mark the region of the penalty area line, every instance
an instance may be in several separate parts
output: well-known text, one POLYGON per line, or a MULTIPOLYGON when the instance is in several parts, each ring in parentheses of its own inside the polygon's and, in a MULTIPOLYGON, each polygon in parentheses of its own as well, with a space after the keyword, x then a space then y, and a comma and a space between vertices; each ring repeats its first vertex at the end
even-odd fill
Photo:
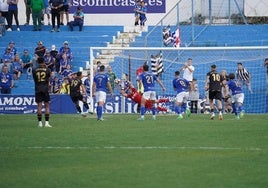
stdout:
POLYGON ((254 148, 250 147, 250 148, 230 147, 212 147, 202 146, 198 147, 184 146, 33 146, 31 147, 0 147, 0 150, 13 150, 11 149, 28 150, 90 150, 95 149, 116 150, 200 150, 207 151, 212 150, 225 151, 229 150, 248 151, 268 151, 268 148, 254 148))

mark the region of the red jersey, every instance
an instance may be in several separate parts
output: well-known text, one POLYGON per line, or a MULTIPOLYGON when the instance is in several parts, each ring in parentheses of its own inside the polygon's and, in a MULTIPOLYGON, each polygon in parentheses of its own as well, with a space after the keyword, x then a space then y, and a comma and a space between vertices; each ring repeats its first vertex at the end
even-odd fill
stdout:
MULTIPOLYGON (((132 88, 132 93, 128 94, 127 97, 127 98, 131 98, 133 102, 140 104, 141 104, 142 96, 135 88, 132 88)), ((145 108, 150 109, 152 109, 152 104, 150 100, 146 100, 145 104, 145 108)))

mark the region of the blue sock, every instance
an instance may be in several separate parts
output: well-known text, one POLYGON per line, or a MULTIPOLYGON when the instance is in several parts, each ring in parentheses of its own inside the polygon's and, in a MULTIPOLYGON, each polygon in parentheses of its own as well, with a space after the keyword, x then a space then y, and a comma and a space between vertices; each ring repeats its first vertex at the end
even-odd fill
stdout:
POLYGON ((145 106, 141 106, 140 111, 141 115, 143 116, 145 113, 145 106))
POLYGON ((235 115, 237 115, 237 111, 235 103, 232 103, 233 113, 234 111, 235 115))
POLYGON ((243 110, 242 106, 239 106, 238 109, 239 113, 243 110))
POLYGON ((179 113, 184 112, 185 112, 187 107, 187 105, 188 104, 184 103, 180 106, 181 112, 179 113))
POLYGON ((102 106, 97 106, 97 117, 99 120, 102 116, 102 106))
POLYGON ((156 113, 156 107, 154 105, 152 108, 152 115, 155 115, 156 113))
POLYGON ((175 111, 177 114, 181 114, 182 110, 181 106, 175 106, 175 111))

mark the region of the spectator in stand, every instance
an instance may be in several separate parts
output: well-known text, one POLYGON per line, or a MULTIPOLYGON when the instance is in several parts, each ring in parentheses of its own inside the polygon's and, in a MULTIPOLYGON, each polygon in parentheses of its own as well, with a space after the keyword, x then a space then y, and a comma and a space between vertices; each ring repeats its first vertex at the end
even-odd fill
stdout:
POLYGON ((60 93, 60 89, 62 85, 62 80, 60 79, 56 76, 57 77, 54 77, 52 81, 50 83, 51 89, 51 93, 56 94, 60 93))
POLYGON ((6 23, 8 23, 8 8, 9 6, 7 2, 9 0, 1 0, 0 3, 0 11, 2 14, 2 16, 6 19, 6 23))
POLYGON ((33 31, 40 31, 43 29, 41 28, 42 26, 41 20, 42 16, 44 7, 43 0, 31 0, 31 5, 32 15, 33 25, 34 27, 33 31))
POLYGON ((2 66, 5 65, 8 67, 8 71, 11 71, 11 67, 14 60, 14 56, 11 52, 11 48, 9 46, 5 51, 5 52, 2 56, 1 62, 2 62, 0 65, 0 69, 2 69, 2 66))
POLYGON ((30 55, 28 50, 26 49, 24 49, 23 53, 20 58, 23 63, 23 68, 25 72, 26 69, 27 74, 27 78, 30 79, 32 74, 32 66, 33 68, 32 56, 30 55))
POLYGON ((140 10, 137 10, 136 8, 136 12, 139 13, 140 17, 140 32, 142 32, 145 25, 145 23, 147 20, 146 16, 147 12, 147 6, 146 6, 144 1, 142 0, 141 1, 141 6, 140 10))
POLYGON ((65 24, 63 22, 64 18, 64 13, 66 17, 67 26, 69 23, 69 9, 71 5, 71 0, 63 0, 63 5, 61 9, 60 16, 60 24, 63 25, 65 24))
POLYGON ((60 14, 61 8, 63 5, 63 4, 62 0, 49 0, 50 7, 51 7, 52 23, 52 27, 51 32, 55 32, 55 20, 57 20, 57 27, 56 31, 59 32, 60 32, 60 14))
POLYGON ((66 69, 69 64, 70 66, 70 60, 68 59, 66 54, 63 54, 61 60, 60 59, 60 64, 59 73, 62 74, 62 72, 66 69))
POLYGON ((7 3, 9 4, 8 13, 8 27, 7 31, 12 31, 12 24, 13 16, 14 16, 17 28, 17 31, 20 31, 19 25, 18 14, 18 1, 20 0, 8 0, 7 3))
POLYGON ((113 91, 114 91, 115 85, 115 79, 117 78, 115 74, 112 70, 112 68, 113 67, 109 66, 107 68, 107 74, 109 78, 109 81, 111 85, 113 91))
POLYGON ((35 63, 39 57, 43 57, 42 58, 44 57, 46 51, 46 47, 44 46, 42 41, 39 41, 37 44, 37 48, 36 46, 34 54, 35 58, 35 63))
POLYGON ((43 0, 44 8, 42 12, 42 24, 45 25, 44 19, 45 21, 45 16, 47 16, 48 24, 49 25, 51 25, 50 21, 51 7, 49 5, 48 0, 43 0))
POLYGON ((26 17, 26 23, 24 24, 25 26, 29 25, 30 21, 31 9, 31 0, 24 0, 25 7, 26 11, 25 9, 26 13, 25 11, 26 17))
POLYGON ((74 20, 70 22, 69 23, 70 32, 71 30, 72 32, 75 26, 79 26, 79 31, 82 31, 83 26, 84 22, 84 12, 83 14, 82 9, 81 7, 77 7, 77 10, 73 15, 74 20))
POLYGON ((134 8, 134 14, 135 12, 134 16, 135 14, 135 20, 134 25, 137 26, 139 25, 140 15, 137 11, 138 10, 142 9, 141 8, 141 4, 140 0, 137 0, 134 8))
POLYGON ((0 86, 1 94, 11 94, 11 89, 13 88, 14 84, 14 82, 12 74, 9 73, 7 65, 3 65, 2 70, 2 72, 0 74, 0 86))
POLYGON ((73 57, 72 55, 72 51, 70 47, 69 48, 69 44, 68 41, 64 41, 63 45, 60 49, 59 52, 62 57, 63 53, 64 55, 65 53, 69 61, 72 61, 73 57))
POLYGON ((11 52, 13 55, 14 57, 16 55, 17 51, 17 49, 16 49, 14 41, 10 41, 8 46, 11 50, 11 52))
POLYGON ((191 82, 193 80, 194 66, 192 64, 192 60, 193 59, 189 58, 188 59, 184 66, 182 67, 181 67, 180 71, 183 71, 183 78, 186 79, 186 80, 191 82))
POLYGON ((69 63, 66 67, 66 69, 64 69, 61 73, 61 74, 63 77, 63 78, 67 77, 67 78, 74 72, 71 70, 71 66, 69 63))
POLYGON ((20 79, 21 75, 23 71, 23 63, 20 58, 19 54, 16 54, 14 58, 14 60, 12 66, 14 79, 16 80, 20 79))
POLYGON ((55 69, 55 60, 51 55, 50 51, 46 50, 46 52, 44 56, 44 61, 47 67, 52 71, 56 70, 55 69))
POLYGON ((59 72, 60 62, 60 55, 58 51, 59 50, 57 50, 55 45, 52 45, 51 48, 50 52, 51 56, 55 59, 55 71, 58 72, 59 72))
POLYGON ((248 73, 247 69, 244 68, 242 63, 241 62, 237 63, 238 66, 235 74, 236 76, 236 78, 241 86, 246 85, 248 89, 249 92, 252 93, 253 93, 251 87, 251 76, 249 72, 248 73))

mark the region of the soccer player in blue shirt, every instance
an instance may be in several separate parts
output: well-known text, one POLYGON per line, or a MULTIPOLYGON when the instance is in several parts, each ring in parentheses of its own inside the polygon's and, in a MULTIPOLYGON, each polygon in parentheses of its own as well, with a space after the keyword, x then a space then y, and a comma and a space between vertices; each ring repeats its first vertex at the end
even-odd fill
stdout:
POLYGON ((243 105, 244 97, 244 93, 243 93, 241 85, 240 85, 238 80, 235 80, 235 75, 234 73, 230 73, 229 76, 229 82, 228 80, 227 85, 230 91, 231 91, 232 97, 231 96, 233 112, 235 113, 236 119, 238 119, 243 118, 244 114, 243 105))
POLYGON ((95 96, 97 103, 98 103, 97 108, 97 120, 99 121, 103 121, 102 114, 104 104, 106 100, 107 88, 109 89, 111 95, 113 95, 113 91, 111 85, 109 81, 109 77, 108 76, 105 72, 105 66, 103 65, 101 65, 98 73, 94 76, 92 88, 92 95, 95 96))
POLYGON ((186 113, 189 117, 190 113, 190 111, 186 106, 189 95, 190 82, 189 81, 185 79, 180 77, 180 72, 178 71, 175 72, 175 77, 173 80, 173 87, 174 89, 177 93, 175 100, 175 111, 179 116, 178 115, 177 119, 183 119, 182 113, 184 110, 185 107, 186 109, 186 113))
POLYGON ((146 100, 151 100, 152 104, 152 117, 154 121, 156 118, 156 107, 155 103, 156 99, 155 82, 156 81, 158 82, 164 92, 166 90, 160 79, 155 75, 153 73, 149 72, 149 66, 146 64, 144 64, 143 67, 143 73, 140 74, 138 78, 139 83, 139 87, 140 89, 143 84, 144 90, 144 91, 141 102, 141 106, 140 110, 141 116, 138 120, 144 120, 145 108, 145 107, 146 100))

